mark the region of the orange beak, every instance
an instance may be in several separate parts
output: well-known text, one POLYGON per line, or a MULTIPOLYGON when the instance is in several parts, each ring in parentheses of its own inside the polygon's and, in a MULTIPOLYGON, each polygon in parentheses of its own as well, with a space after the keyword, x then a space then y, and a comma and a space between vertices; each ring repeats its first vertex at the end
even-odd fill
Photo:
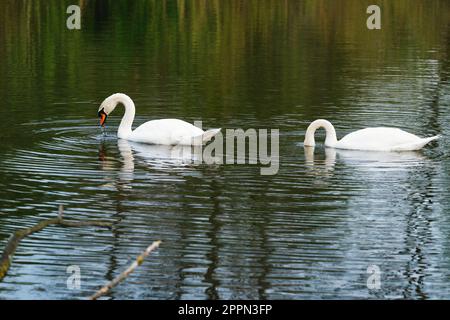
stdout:
POLYGON ((100 116, 100 125, 103 126, 104 126, 105 120, 106 122, 106 117, 107 117, 105 113, 101 113, 100 116))
POLYGON ((100 119, 100 125, 103 126, 104 126, 107 116, 107 115, 104 110, 103 107, 98 113, 98 115, 100 119))

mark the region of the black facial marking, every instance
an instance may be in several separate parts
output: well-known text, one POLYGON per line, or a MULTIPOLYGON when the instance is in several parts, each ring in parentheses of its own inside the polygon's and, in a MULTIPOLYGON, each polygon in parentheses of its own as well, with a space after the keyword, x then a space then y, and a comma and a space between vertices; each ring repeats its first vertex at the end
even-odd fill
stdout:
POLYGON ((108 115, 104 112, 104 108, 102 108, 98 113, 98 117, 101 117, 102 114, 105 114, 106 116, 108 115))

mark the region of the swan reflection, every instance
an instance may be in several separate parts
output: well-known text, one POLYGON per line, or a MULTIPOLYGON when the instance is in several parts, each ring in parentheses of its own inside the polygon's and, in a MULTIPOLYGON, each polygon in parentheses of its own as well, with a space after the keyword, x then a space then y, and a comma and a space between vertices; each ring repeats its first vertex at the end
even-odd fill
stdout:
POLYGON ((414 166, 423 163, 427 158, 419 151, 388 152, 376 151, 345 150, 341 149, 329 148, 324 149, 325 158, 315 156, 315 147, 304 146, 305 158, 305 162, 307 166, 325 169, 327 171, 333 171, 337 161, 352 165, 359 168, 374 169, 374 168, 393 169, 399 169, 414 166))
POLYGON ((118 143, 118 147, 123 163, 122 171, 129 172, 134 170, 135 161, 143 161, 148 166, 158 169, 175 169, 191 165, 201 158, 202 151, 201 146, 177 145, 156 145, 133 142, 119 138, 118 143))
MULTIPOLYGON (((155 145, 132 142, 120 138, 117 142, 117 146, 120 156, 121 167, 118 176, 122 186, 132 187, 129 183, 134 180, 135 170, 135 165, 142 164, 146 168, 156 170, 154 178, 156 179, 161 176, 161 170, 167 178, 167 173, 174 172, 181 172, 185 173, 187 169, 191 167, 197 163, 201 163, 202 150, 201 146, 173 145, 175 146, 163 145, 155 145)), ((116 171, 117 165, 117 159, 112 156, 107 155, 106 145, 102 144, 99 150, 99 158, 102 171, 116 171)), ((113 181, 107 181, 106 187, 110 186, 113 181)), ((144 173, 149 174, 147 170, 144 173)))

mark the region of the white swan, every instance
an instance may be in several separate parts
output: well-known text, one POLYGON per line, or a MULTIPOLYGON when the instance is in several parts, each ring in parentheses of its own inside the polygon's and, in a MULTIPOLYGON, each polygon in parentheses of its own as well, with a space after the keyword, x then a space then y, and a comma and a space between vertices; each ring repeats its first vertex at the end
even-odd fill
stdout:
POLYGON ((132 125, 135 115, 135 107, 134 103, 130 97, 121 93, 116 93, 105 99, 100 106, 98 112, 100 119, 100 125, 104 126, 107 117, 116 107, 119 103, 125 106, 125 112, 118 129, 117 137, 119 138, 137 142, 154 144, 169 145, 200 145, 212 139, 221 129, 212 129, 205 131, 191 124, 181 120, 175 119, 164 119, 148 121, 138 127, 132 131, 132 125))
POLYGON ((427 138, 421 138, 397 128, 382 127, 368 128, 358 130, 347 135, 338 141, 336 136, 336 132, 332 124, 328 120, 319 119, 312 122, 307 129, 304 142, 304 146, 315 146, 315 141, 314 137, 315 131, 319 128, 325 128, 326 131, 325 146, 341 149, 361 150, 372 151, 407 151, 420 149, 428 143, 439 138, 439 135, 427 138))

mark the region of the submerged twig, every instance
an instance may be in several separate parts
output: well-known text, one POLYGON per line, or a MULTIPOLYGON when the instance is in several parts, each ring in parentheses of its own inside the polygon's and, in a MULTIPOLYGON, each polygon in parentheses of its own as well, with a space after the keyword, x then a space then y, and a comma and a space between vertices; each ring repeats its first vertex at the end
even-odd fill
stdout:
POLYGON ((50 225, 58 225, 66 227, 73 227, 94 226, 111 228, 112 226, 111 222, 99 221, 86 221, 72 220, 68 221, 63 219, 63 206, 61 204, 58 211, 58 217, 56 218, 44 220, 35 225, 31 227, 15 231, 11 236, 6 245, 0 258, 0 281, 4 278, 8 271, 11 264, 12 258, 21 240, 29 235, 39 231, 50 225))
POLYGON ((95 294, 88 298, 94 300, 98 299, 98 298, 107 293, 114 287, 122 281, 135 270, 138 266, 142 264, 145 258, 153 251, 158 248, 162 241, 155 241, 149 246, 147 248, 143 253, 139 255, 133 263, 123 272, 96 292, 95 294))

